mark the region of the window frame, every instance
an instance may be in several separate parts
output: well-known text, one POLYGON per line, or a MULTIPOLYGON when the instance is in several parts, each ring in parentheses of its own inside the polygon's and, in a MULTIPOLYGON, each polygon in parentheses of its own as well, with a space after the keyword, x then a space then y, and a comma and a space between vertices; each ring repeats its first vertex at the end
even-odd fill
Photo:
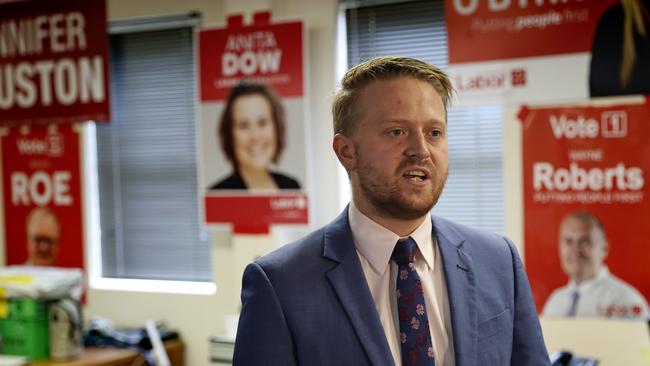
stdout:
MULTIPOLYGON (((212 295, 218 290, 214 278, 214 268, 212 271, 211 280, 205 281, 142 279, 104 277, 102 263, 99 185, 98 156, 95 124, 91 122, 80 126, 82 157, 82 172, 84 192, 84 220, 86 249, 86 265, 88 276, 89 288, 95 290, 111 290, 175 294, 212 295)), ((134 17, 112 20, 108 22, 108 35, 113 35, 181 28, 190 28, 194 30, 202 23, 201 14, 197 12, 156 16, 134 17)), ((194 57, 196 60, 196 36, 193 30, 194 57)), ((207 245, 212 246, 210 240, 207 245)), ((196 109, 196 100, 193 107, 196 109)))

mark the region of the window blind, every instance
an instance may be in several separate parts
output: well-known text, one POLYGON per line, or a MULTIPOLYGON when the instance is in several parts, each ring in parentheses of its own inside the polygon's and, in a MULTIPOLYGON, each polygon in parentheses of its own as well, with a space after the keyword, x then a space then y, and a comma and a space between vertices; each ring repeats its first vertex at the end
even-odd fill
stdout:
POLYGON ((110 36, 111 84, 111 104, 112 122, 96 128, 101 237, 102 277, 171 280, 211 281, 209 236, 201 230, 196 160, 195 85, 195 69, 192 27, 185 26, 181 28, 131 32, 119 32, 110 36))
MULTIPOLYGON (((505 232, 503 196, 502 155, 502 130, 503 108, 499 106, 473 107, 456 107, 452 106, 448 113, 449 159, 449 177, 441 198, 433 210, 434 214, 474 227, 501 233, 505 232)), ((390 4, 368 5, 369 1, 359 2, 344 2, 346 16, 348 68, 372 57, 383 55, 397 55, 413 57, 429 62, 446 71, 448 67, 447 35, 442 1, 413 1, 390 4)))

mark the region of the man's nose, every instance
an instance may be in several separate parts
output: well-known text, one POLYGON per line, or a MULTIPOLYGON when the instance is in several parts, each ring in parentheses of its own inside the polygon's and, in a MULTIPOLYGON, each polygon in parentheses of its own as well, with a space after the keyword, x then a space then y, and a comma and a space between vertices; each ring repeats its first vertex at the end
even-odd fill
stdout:
POLYGON ((40 252, 50 251, 51 245, 50 244, 42 241, 41 241, 37 243, 37 250, 40 252))
POLYGON ((427 142, 426 137, 422 131, 417 131, 412 133, 411 133, 408 139, 408 145, 405 153, 408 157, 412 158, 423 159, 429 156, 429 151, 427 142))
POLYGON ((578 243, 573 241, 569 241, 565 244, 569 251, 573 253, 576 253, 580 251, 580 245, 578 245, 578 243))

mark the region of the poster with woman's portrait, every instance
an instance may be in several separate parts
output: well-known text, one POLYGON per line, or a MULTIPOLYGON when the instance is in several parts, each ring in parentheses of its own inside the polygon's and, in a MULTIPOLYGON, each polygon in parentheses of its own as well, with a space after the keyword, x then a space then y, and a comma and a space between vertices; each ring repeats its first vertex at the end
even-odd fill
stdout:
POLYGON ((199 148, 200 189, 204 205, 204 220, 206 224, 231 223, 236 233, 262 233, 268 231, 269 224, 278 223, 307 224, 308 218, 306 187, 307 179, 305 140, 306 132, 303 67, 304 62, 302 22, 294 22, 270 24, 266 23, 246 26, 237 23, 235 17, 226 28, 207 28, 199 31, 200 112, 199 121, 199 148))
POLYGON ((458 102, 463 105, 488 105, 506 103, 552 103, 563 100, 581 100, 595 97, 650 94, 650 0, 532 1, 467 1, 445 0, 445 22, 447 27, 449 56, 449 72, 459 95, 458 102))

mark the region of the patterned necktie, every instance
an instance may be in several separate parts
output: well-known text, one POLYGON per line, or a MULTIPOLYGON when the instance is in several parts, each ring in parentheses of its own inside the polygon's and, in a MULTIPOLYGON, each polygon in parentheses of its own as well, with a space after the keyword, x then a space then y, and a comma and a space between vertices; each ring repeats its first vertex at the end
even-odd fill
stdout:
POLYGON ((392 258, 398 266, 398 273, 396 283, 398 315, 399 319, 402 366, 432 366, 436 364, 433 355, 433 350, 421 281, 413 264, 416 245, 415 241, 410 238, 398 241, 392 254, 392 258))
POLYGON ((572 294, 572 302, 568 311, 567 316, 572 317, 576 315, 578 302, 580 296, 578 291, 574 291, 572 294))

